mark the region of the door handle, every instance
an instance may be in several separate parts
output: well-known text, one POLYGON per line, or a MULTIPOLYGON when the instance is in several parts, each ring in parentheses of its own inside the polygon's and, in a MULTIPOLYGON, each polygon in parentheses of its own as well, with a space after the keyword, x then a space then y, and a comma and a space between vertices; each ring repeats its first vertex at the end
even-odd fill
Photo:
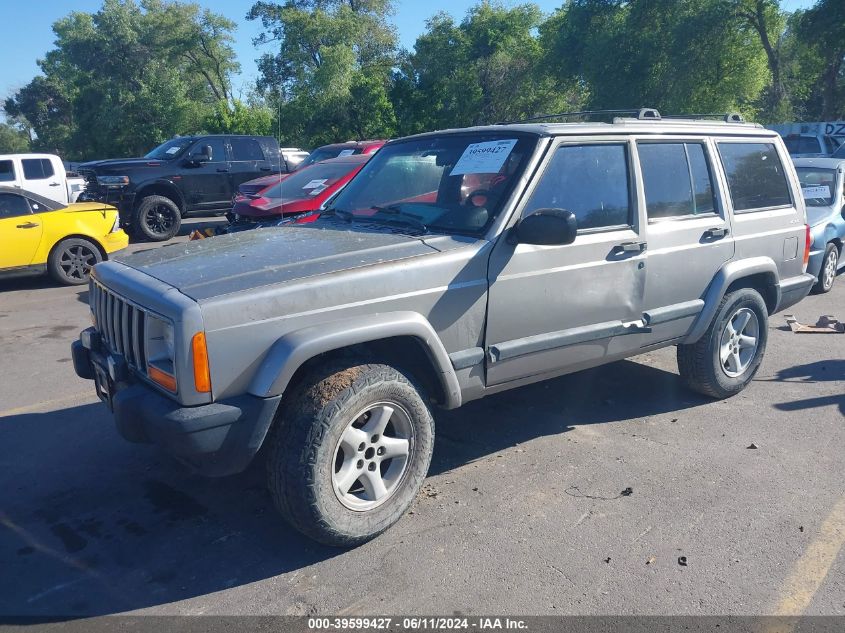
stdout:
POLYGON ((647 242, 625 242, 618 245, 614 247, 615 252, 630 253, 642 252, 646 250, 647 246, 647 242))
POLYGON ((271 167, 266 166, 262 166, 258 168, 262 171, 271 171, 271 167))
POLYGON ((723 227, 715 227, 705 231, 703 235, 705 238, 709 238, 720 239, 728 235, 730 229, 723 227))
POLYGON ((34 228, 38 227, 40 225, 37 223, 32 222, 28 222, 24 224, 17 225, 17 228, 27 229, 34 228))
POLYGON ((56 182, 52 182, 54 183, 49 183, 49 186, 53 187, 58 186, 60 186, 60 183, 56 182))
POLYGON ((216 171, 220 173, 225 173, 231 171, 227 168, 217 168, 216 171))

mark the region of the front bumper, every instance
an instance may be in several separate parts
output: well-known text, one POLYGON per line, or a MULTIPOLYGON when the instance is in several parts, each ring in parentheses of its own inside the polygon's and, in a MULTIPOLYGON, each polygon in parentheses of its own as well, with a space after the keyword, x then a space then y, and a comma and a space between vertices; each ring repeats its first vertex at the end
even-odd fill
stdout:
POLYGON ((89 349, 82 341, 93 337, 83 337, 73 343, 71 348, 74 370, 83 379, 96 380, 98 396, 111 406, 118 431, 126 439, 132 442, 156 444, 203 475, 216 477, 234 474, 245 469, 259 450, 274 418, 281 397, 261 398, 247 394, 200 406, 185 407, 155 391, 147 385, 133 378, 121 363, 120 359, 100 349, 89 349), (107 380, 108 386, 101 386, 102 380, 107 380))
POLYGON ((129 237, 125 231, 121 229, 117 231, 106 235, 101 241, 104 248, 107 253, 112 253, 123 249, 127 247, 129 243, 129 237))

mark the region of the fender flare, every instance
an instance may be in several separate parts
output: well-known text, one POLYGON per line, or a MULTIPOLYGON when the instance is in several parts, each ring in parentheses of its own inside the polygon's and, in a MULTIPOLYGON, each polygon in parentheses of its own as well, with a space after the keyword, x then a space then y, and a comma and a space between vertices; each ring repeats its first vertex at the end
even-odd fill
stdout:
POLYGON ((444 405, 449 409, 461 406, 461 391, 456 375, 443 345, 430 323, 420 313, 403 311, 376 314, 369 317, 338 320, 307 327, 288 333, 276 340, 265 356, 250 384, 249 393, 264 398, 280 395, 284 392, 296 371, 306 362, 317 355, 353 345, 401 336, 412 336, 420 342, 427 354, 445 395, 444 405))
POLYGON ((703 297, 705 304, 689 332, 682 342, 686 344, 694 343, 700 339, 715 316, 719 306, 729 286, 736 281, 752 275, 761 274, 771 275, 775 282, 776 300, 774 305, 779 305, 781 292, 778 282, 779 278, 776 264, 770 257, 755 257, 729 262, 723 265, 715 275, 703 297))
POLYGON ((141 184, 136 188, 135 199, 135 207, 139 204, 142 199, 148 195, 145 191, 152 188, 153 189, 158 188, 167 190, 174 195, 170 196, 179 209, 184 212, 186 205, 186 200, 177 186, 171 181, 164 179, 156 179, 158 180, 148 181, 141 184))

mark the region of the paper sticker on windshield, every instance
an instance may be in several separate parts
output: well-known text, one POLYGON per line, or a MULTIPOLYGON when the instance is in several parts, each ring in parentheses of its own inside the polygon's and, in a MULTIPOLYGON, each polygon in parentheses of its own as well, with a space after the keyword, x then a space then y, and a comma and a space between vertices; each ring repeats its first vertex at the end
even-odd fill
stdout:
POLYGON ((171 155, 179 152, 181 148, 177 146, 176 147, 172 147, 167 150, 166 149, 166 154, 171 155))
POLYGON ((830 188, 829 186, 813 186, 811 187, 806 187, 802 188, 802 194, 805 199, 820 199, 818 198, 826 199, 831 197, 830 188))
POLYGON ((346 149, 341 151, 338 155, 338 157, 342 157, 347 156, 354 155, 355 151, 354 149, 346 149))
POLYGON ((314 179, 305 184, 302 188, 306 190, 309 189, 314 189, 319 187, 325 185, 327 179, 314 179))
POLYGON ((498 173, 517 142, 517 139, 510 139, 469 144, 450 173, 451 176, 466 174, 498 173))

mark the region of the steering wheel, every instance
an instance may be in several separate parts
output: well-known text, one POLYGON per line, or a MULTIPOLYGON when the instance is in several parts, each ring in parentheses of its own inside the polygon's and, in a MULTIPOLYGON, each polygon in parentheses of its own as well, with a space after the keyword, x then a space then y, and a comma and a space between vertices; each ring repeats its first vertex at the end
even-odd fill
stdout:
POLYGON ((464 205, 475 208, 485 207, 488 200, 494 193, 487 189, 477 189, 469 194, 464 201, 464 205), (484 197, 484 202, 480 204, 476 204, 473 199, 478 197, 484 197))

